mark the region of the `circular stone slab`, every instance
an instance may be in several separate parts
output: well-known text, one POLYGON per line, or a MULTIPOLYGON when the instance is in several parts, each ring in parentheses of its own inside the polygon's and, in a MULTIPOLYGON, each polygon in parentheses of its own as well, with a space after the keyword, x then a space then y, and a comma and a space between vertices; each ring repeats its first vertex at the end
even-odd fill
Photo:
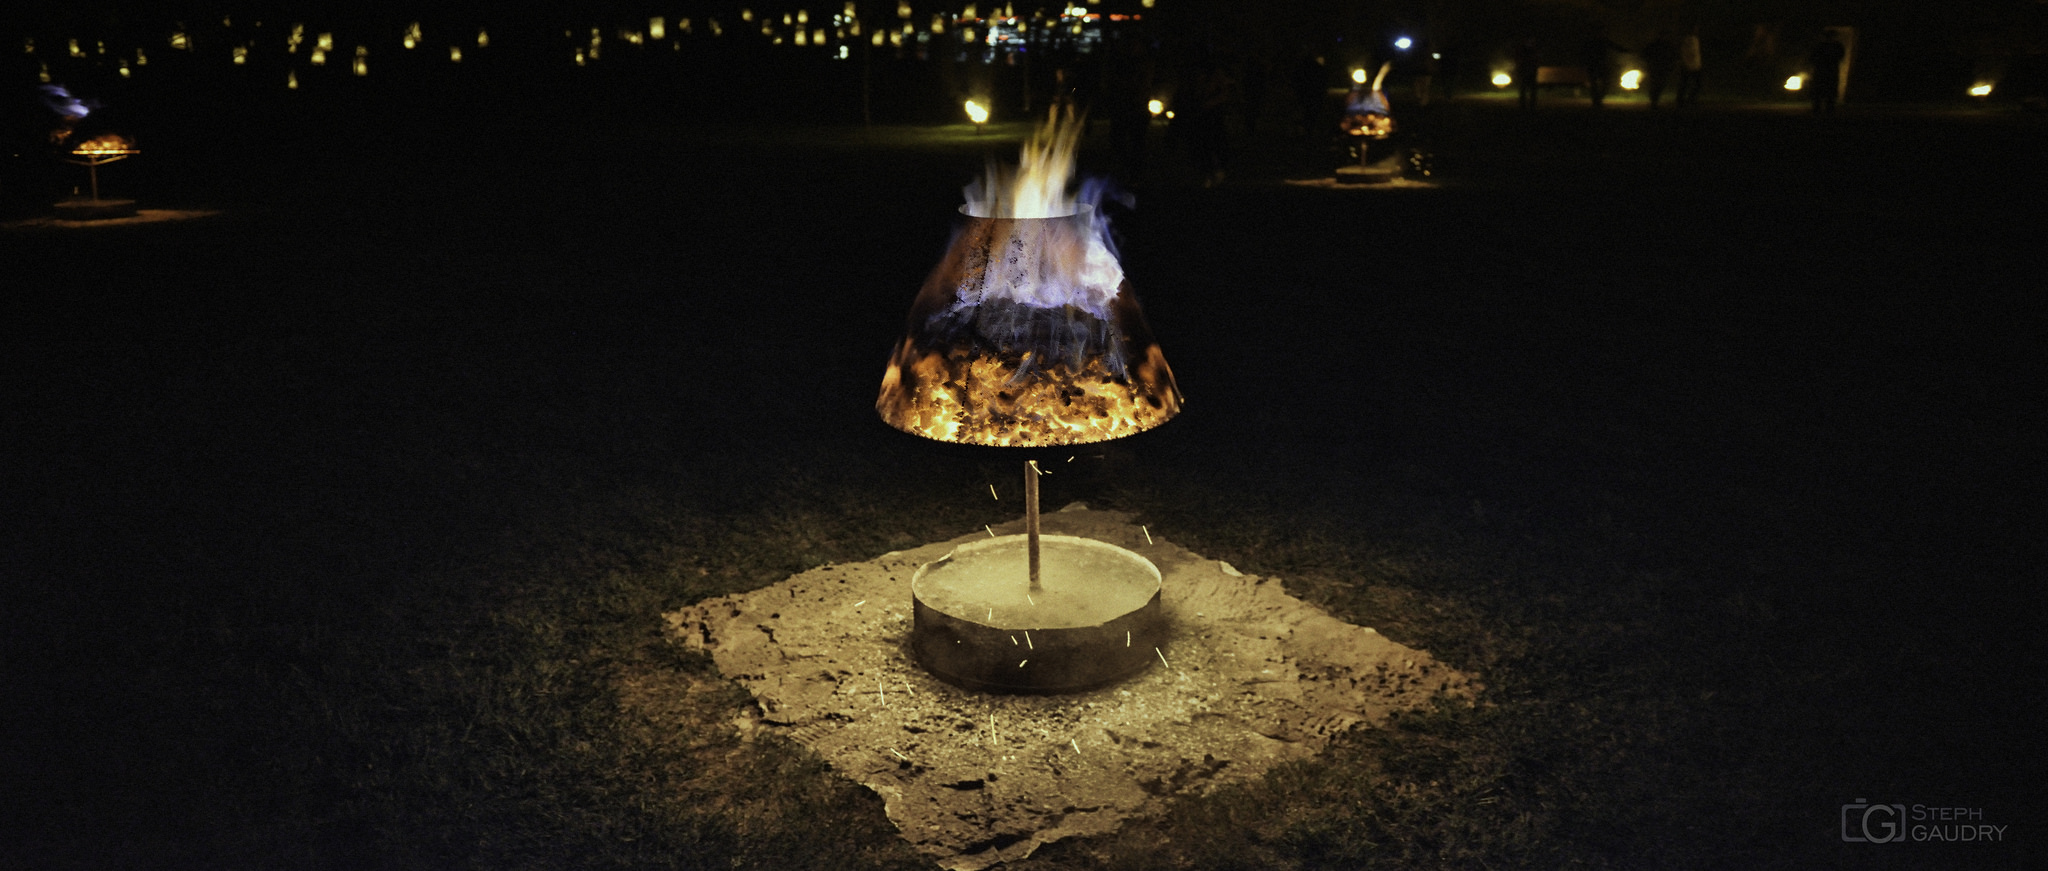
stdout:
POLYGON ((913 577, 914 622, 911 645, 918 660, 933 675, 971 689, 1013 692, 1067 692, 1099 687, 1143 670, 1159 656, 1166 629, 1160 606, 1161 574, 1150 561, 1126 549, 1095 540, 1063 535, 1041 535, 1041 588, 1029 589, 1027 535, 1009 535, 960 545, 945 557, 922 566, 913 577))

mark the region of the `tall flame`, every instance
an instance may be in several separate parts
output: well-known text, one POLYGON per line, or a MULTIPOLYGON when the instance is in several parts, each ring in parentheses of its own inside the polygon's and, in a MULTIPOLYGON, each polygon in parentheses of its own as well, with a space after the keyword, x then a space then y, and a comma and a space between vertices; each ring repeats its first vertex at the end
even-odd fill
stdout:
POLYGON ((1100 187, 1069 191, 1081 124, 1070 112, 1055 111, 1024 145, 1017 168, 990 165, 986 176, 965 188, 967 224, 927 281, 911 311, 909 335, 898 345, 885 374, 876 410, 896 428, 933 439, 999 446, 1064 445, 1102 441, 1149 429, 1177 414, 1181 399, 1166 361, 1151 337, 1108 241, 1106 224, 1094 205, 1100 187))

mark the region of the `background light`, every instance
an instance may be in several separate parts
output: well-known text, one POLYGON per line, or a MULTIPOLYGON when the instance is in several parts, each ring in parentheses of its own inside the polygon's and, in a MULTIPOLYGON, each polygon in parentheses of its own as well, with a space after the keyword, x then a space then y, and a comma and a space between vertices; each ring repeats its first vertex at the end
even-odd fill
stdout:
POLYGON ((1784 84, 1784 88, 1789 91, 1797 91, 1803 89, 1804 77, 1800 75, 1794 75, 1787 78, 1784 84))
POLYGON ((1491 83, 1497 87, 1506 87, 1512 84, 1513 80, 1511 76, 1505 72, 1496 72, 1491 79, 1491 83))
POLYGON ((1413 44, 1412 40, 1408 37, 1402 36, 1396 39, 1393 44, 1396 48, 1404 51, 1410 48, 1413 44))

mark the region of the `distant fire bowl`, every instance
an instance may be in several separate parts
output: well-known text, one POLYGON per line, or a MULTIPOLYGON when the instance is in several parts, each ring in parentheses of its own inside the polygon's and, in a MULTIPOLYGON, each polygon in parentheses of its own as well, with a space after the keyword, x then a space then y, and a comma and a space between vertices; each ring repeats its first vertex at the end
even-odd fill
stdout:
POLYGON ((1167 625, 1161 609, 1161 573, 1152 562, 1132 551, 1096 540, 1064 535, 1041 535, 1041 585, 1036 591, 1029 588, 1026 535, 1009 535, 958 545, 947 556, 922 566, 912 578, 914 613, 911 646, 919 663, 934 676, 968 689, 1016 693, 1074 692, 1103 686, 1138 673, 1162 658, 1167 625))
POLYGON ((56 217, 61 220, 86 221, 136 217, 139 212, 135 201, 131 199, 97 199, 81 197, 72 197, 56 203, 56 217))

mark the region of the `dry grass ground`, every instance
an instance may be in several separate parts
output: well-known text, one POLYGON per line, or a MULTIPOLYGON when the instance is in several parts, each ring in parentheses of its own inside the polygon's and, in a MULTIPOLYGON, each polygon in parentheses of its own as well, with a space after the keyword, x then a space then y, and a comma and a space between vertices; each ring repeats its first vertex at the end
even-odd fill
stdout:
MULTIPOLYGON (((4 232, 5 646, 0 865, 45 868, 920 867, 869 796, 788 743, 743 737, 744 694, 660 637, 661 610, 1009 518, 1017 486, 1010 459, 918 442, 878 424, 869 408, 884 357, 986 141, 949 132, 723 128, 595 112, 542 126, 531 116, 421 119, 313 136, 287 160, 254 144, 166 146, 124 182, 166 207, 223 209, 212 219, 144 227, 4 232)), ((1248 145, 1224 188, 1203 191, 1165 156, 1127 222, 1126 264, 1191 402, 1171 426, 1109 449, 1090 474, 1049 478, 1047 500, 1103 503, 1486 680, 1482 700, 1351 735, 1314 763, 1172 806, 1117 838, 1052 846, 1034 868, 2024 867, 2041 863, 2038 614, 2043 496, 2041 125, 2034 118, 1868 109, 1825 122, 1779 111, 1722 109, 1689 119, 1557 108, 1530 118, 1467 102, 1409 125, 1437 154, 1440 188, 1359 193, 1285 186, 1330 157, 1277 139, 1248 145), (1991 844, 1843 844, 1839 807, 1857 800, 1977 807, 2006 837, 1991 844)))

